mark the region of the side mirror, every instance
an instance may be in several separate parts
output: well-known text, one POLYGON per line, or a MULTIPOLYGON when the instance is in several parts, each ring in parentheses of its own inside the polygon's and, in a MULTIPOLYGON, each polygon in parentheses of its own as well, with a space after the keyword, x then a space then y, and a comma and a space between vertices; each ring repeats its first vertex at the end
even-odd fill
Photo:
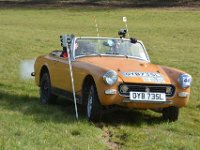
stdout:
POLYGON ((137 39, 136 38, 132 38, 131 36, 130 41, 130 42, 134 44, 137 43, 137 39))

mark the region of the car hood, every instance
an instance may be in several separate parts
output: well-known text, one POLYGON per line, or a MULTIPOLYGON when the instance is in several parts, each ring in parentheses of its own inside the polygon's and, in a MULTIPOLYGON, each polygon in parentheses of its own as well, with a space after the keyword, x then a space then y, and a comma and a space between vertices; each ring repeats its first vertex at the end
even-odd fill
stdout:
POLYGON ((79 61, 89 63, 98 67, 102 68, 106 70, 115 70, 118 74, 118 75, 124 82, 129 83, 133 83, 131 82, 138 83, 150 83, 155 84, 153 83, 160 84, 169 84, 171 83, 169 78, 168 76, 162 68, 158 65, 152 64, 149 62, 144 61, 137 59, 130 58, 112 57, 103 57, 99 56, 97 57, 87 57, 79 58, 79 61))

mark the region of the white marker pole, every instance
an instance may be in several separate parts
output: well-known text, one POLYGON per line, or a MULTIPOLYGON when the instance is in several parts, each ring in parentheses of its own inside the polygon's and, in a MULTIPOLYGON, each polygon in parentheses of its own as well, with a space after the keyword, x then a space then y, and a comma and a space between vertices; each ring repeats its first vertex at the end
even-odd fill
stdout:
MULTIPOLYGON (((67 47, 68 61, 70 70, 70 74, 72 87, 74 102, 75 110, 76 114, 76 118, 78 121, 78 115, 77 104, 76 101, 77 103, 75 93, 74 82, 73 73, 71 61, 70 50, 69 52, 70 49, 68 45, 69 44, 66 45, 67 47)), ((67 38, 66 34, 65 37, 66 38, 67 38)))
POLYGON ((126 17, 123 17, 123 22, 125 23, 128 36, 129 39, 129 34, 128 30, 127 19, 126 17))
POLYGON ((99 37, 99 31, 96 19, 95 15, 94 18, 94 20, 96 28, 97 33, 97 37, 99 37))

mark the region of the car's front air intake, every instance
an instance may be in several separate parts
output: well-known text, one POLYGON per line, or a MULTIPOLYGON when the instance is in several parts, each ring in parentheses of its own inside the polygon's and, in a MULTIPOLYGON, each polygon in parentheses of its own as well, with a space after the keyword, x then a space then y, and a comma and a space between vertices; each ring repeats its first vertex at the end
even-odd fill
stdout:
POLYGON ((165 85, 159 84, 161 85, 155 84, 156 85, 152 84, 139 84, 127 83, 123 83, 125 84, 120 84, 118 90, 121 95, 128 97, 130 92, 144 92, 161 93, 166 93, 166 97, 172 97, 175 93, 175 87, 172 85, 165 85))

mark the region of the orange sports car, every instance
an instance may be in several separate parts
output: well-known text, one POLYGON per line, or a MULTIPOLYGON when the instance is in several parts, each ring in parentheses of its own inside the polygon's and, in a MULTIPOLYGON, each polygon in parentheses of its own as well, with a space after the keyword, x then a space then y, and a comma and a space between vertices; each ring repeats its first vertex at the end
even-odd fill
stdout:
POLYGON ((118 106, 126 108, 139 109, 150 109, 162 112, 163 118, 169 121, 176 121, 178 118, 180 108, 187 105, 189 98, 192 79, 190 75, 180 70, 164 66, 157 65, 151 63, 147 52, 142 42, 133 38, 129 39, 126 39, 122 37, 118 38, 102 37, 76 37, 72 36, 70 41, 68 41, 69 55, 63 55, 65 49, 61 50, 56 50, 44 56, 39 56, 36 60, 33 74, 35 77, 35 82, 40 88, 40 102, 43 104, 49 103, 56 100, 57 96, 65 97, 69 100, 73 100, 72 88, 68 58, 70 57, 73 75, 75 95, 78 103, 85 106, 87 119, 91 121, 98 121, 100 118, 103 111, 111 106, 118 106))

